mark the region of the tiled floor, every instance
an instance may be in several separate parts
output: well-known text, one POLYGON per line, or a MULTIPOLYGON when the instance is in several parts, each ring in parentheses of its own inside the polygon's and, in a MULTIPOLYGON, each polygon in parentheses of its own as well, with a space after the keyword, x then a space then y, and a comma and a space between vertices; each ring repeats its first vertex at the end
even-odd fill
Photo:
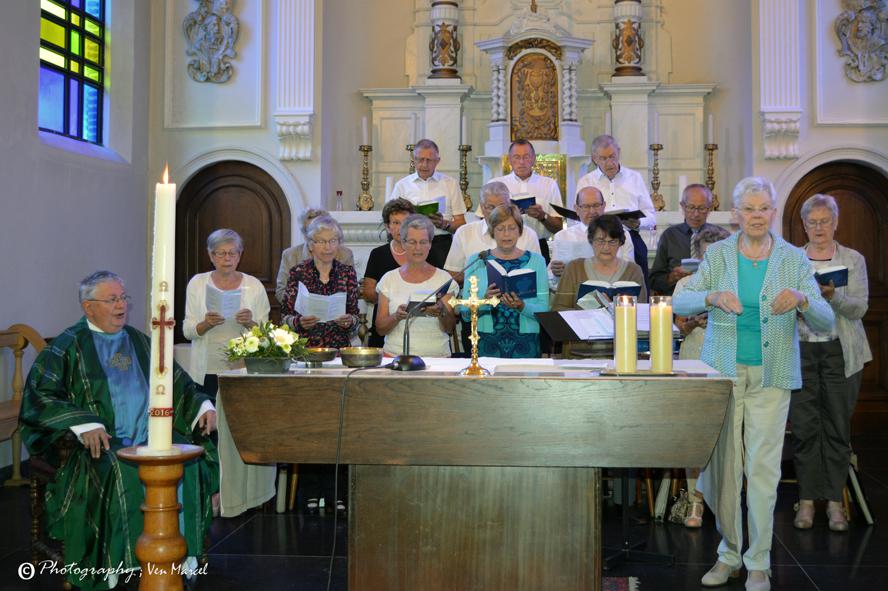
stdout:
MULTIPOLYGON (((306 516, 298 512, 283 514, 252 512, 234 519, 217 519, 212 526, 209 571, 200 581, 199 590, 275 590, 321 591, 326 588, 333 531, 333 517, 306 516)), ((812 531, 796 531, 792 525, 795 487, 781 484, 776 513, 772 559, 774 588, 792 591, 811 590, 831 590, 850 591, 888 588, 888 531, 880 523, 868 528, 856 519, 847 534, 830 533, 821 513, 812 531)), ((647 540, 647 550, 674 553, 676 563, 670 567, 625 564, 608 571, 607 575, 639 577, 642 591, 700 589, 699 579, 714 561, 718 538, 709 513, 703 528, 695 532, 676 525, 652 524, 632 527, 633 540, 647 540)), ((29 521, 27 489, 0 489, 0 590, 61 589, 59 576, 39 575, 27 583, 17 577, 18 566, 28 559, 29 521)), ((862 480, 877 519, 888 517, 888 433, 856 438, 853 444, 860 457, 862 480)), ((331 589, 345 591, 347 584, 347 534, 344 521, 339 523, 331 589)), ((605 509, 605 544, 620 544, 619 511, 612 506, 605 509)), ((742 578, 723 589, 744 589, 742 578)))

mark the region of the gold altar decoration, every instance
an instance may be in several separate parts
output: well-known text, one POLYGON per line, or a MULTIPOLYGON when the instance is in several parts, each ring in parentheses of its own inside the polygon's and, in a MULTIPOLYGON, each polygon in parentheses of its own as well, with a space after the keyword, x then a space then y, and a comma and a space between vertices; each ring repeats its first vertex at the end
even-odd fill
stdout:
POLYGON ((616 66, 614 76, 638 76, 643 75, 641 64, 642 56, 642 50, 645 44, 641 31, 641 21, 627 18, 615 22, 615 34, 612 40, 612 47, 615 53, 616 66))
POLYGON ((489 305, 494 307, 499 304, 499 298, 495 296, 488 298, 478 298, 478 280, 476 276, 471 276, 469 279, 470 285, 469 298, 463 299, 458 299, 454 296, 450 297, 449 304, 452 308, 458 305, 466 306, 471 312, 471 333, 469 339, 472 346, 471 364, 461 371, 459 375, 472 376, 484 376, 491 375, 489 371, 479 365, 478 360, 478 346, 479 338, 477 330, 478 315, 477 314, 478 308, 483 305, 489 305))
POLYGON ((665 199, 659 192, 660 184, 661 186, 658 153, 663 149, 663 145, 659 143, 650 144, 650 149, 653 153, 653 159, 651 179, 651 198, 656 211, 663 211, 665 208, 665 199))
POLYGON ((468 193, 468 188, 469 184, 467 167, 468 153, 472 150, 472 146, 467 144, 462 144, 458 147, 460 154, 460 175, 459 184, 463 201, 467 211, 471 211, 473 206, 471 197, 468 193))
MULTIPOLYGON (((537 174, 554 179, 558 185, 560 191, 565 203, 571 203, 573 200, 566 195, 566 156, 562 154, 537 154, 535 164, 533 169, 537 174)), ((507 175, 511 173, 512 169, 507 155, 502 156, 502 174, 507 175)))
POLYGON ((406 145, 404 149, 408 152, 409 158, 409 170, 408 174, 412 174, 416 171, 415 166, 415 144, 411 143, 406 145))
POLYGON ((461 47, 457 33, 458 26, 443 22, 433 26, 432 31, 432 36, 429 43, 431 70, 430 78, 459 78, 457 68, 457 55, 461 47))
POLYGON ((511 140, 519 139, 558 141, 558 74, 554 62, 542 53, 528 53, 518 59, 513 68, 511 76, 511 140))
POLYGON ((547 39, 539 38, 532 38, 519 41, 513 44, 507 49, 506 56, 508 60, 512 60, 520 53, 526 49, 542 49, 553 55, 558 60, 562 60, 562 48, 555 43, 547 39))
POLYGON ((361 185, 362 191, 359 196, 357 202, 358 211, 369 211, 373 209, 374 205, 374 201, 372 196, 369 191, 370 187, 369 170, 369 155, 372 150, 372 146, 368 145, 360 145, 359 148, 362 154, 362 170, 361 185))
POLYGON ((715 188, 716 181, 715 180, 714 153, 718 148, 718 145, 713 143, 708 143, 704 146, 707 153, 707 163, 705 184, 712 193, 712 206, 711 211, 718 211, 720 204, 715 188))

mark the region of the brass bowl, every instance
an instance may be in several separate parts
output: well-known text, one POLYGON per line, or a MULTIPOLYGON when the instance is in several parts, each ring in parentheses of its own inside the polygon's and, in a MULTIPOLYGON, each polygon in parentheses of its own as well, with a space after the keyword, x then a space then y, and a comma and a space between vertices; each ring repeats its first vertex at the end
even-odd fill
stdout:
POLYGON ((348 367, 352 368, 369 367, 375 367, 381 365, 383 357, 383 351, 381 348, 367 347, 347 347, 339 350, 340 356, 343 364, 348 367))
POLYGON ((329 347, 313 347, 311 348, 306 348, 304 353, 300 359, 305 362, 307 367, 312 368, 322 367, 323 362, 332 361, 335 357, 338 349, 329 347))

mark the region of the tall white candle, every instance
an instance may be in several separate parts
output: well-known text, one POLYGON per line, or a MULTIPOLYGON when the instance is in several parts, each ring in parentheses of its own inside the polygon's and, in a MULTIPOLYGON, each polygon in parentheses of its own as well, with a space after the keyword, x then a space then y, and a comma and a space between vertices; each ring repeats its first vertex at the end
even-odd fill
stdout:
POLYGON ((621 295, 614 300, 615 337, 614 341, 615 357, 615 368, 618 373, 634 373, 637 368, 637 333, 636 300, 635 296, 621 295))
POLYGON ((707 144, 714 144, 714 136, 715 138, 714 129, 714 117, 712 114, 708 114, 707 137, 707 144))
POLYGON ((173 401, 173 313, 176 185, 168 182, 168 169, 164 169, 163 183, 156 183, 151 288, 151 361, 149 383, 148 449, 152 451, 166 451, 172 449, 173 401))
POLYGON ((361 121, 362 127, 362 145, 369 145, 368 122, 367 117, 363 116, 361 121))
POLYGON ((668 296, 650 296, 650 338, 651 370, 656 373, 668 373, 672 371, 673 363, 673 334, 672 330, 673 322, 672 298, 668 296))
POLYGON ((679 175, 678 180, 678 199, 680 203, 682 198, 684 191, 688 184, 688 177, 685 175, 679 175))
POLYGON ((659 114, 655 111, 653 115, 652 139, 651 143, 655 144, 659 144, 659 114))
POLYGON ((414 144, 419 139, 418 134, 417 116, 416 113, 411 113, 411 123, 410 136, 408 144, 414 144))
POLYGON ((389 200, 392 194, 393 186, 393 176, 385 176, 385 187, 384 200, 387 201, 389 200))
POLYGON ((461 122, 461 144, 465 145, 470 143, 468 123, 467 115, 463 115, 461 122))
POLYGON ((608 135, 612 135, 612 116, 610 111, 606 111, 604 115, 604 134, 608 135))

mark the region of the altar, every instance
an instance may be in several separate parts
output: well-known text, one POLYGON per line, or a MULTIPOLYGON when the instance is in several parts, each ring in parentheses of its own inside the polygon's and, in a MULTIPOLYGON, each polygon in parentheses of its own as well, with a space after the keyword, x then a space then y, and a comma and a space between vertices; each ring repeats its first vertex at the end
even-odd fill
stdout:
POLYGON ((491 378, 456 377, 450 365, 466 360, 427 360, 430 370, 402 376, 382 367, 353 373, 343 369, 300 370, 287 376, 220 375, 220 395, 228 412, 231 431, 245 462, 335 463, 342 402, 341 463, 350 464, 349 590, 423 590, 482 589, 525 590, 601 589, 601 468, 705 465, 719 434, 731 390, 731 381, 712 372, 662 377, 600 377, 600 365, 540 359, 498 368, 491 378))

